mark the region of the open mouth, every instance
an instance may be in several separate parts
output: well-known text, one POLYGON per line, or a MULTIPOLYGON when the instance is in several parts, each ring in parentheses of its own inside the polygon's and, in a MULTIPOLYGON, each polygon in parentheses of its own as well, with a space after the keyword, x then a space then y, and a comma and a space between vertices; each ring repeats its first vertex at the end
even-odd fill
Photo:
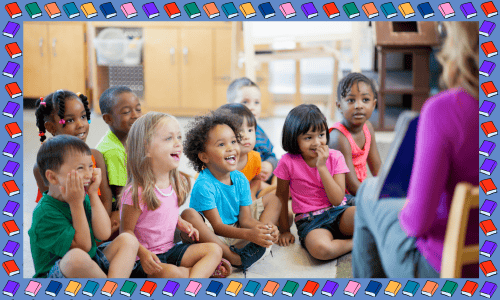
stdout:
POLYGON ((235 164, 236 162, 236 156, 232 155, 233 156, 226 157, 225 160, 229 162, 231 164, 235 164))
POLYGON ((85 183, 84 186, 85 193, 88 194, 89 187, 90 185, 90 181, 89 183, 85 183))
POLYGON ((81 139, 85 137, 86 132, 82 132, 82 133, 77 134, 76 137, 80 138, 81 139))
POLYGON ((178 153, 172 153, 171 156, 175 159, 173 160, 179 161, 180 159, 180 154, 178 153))

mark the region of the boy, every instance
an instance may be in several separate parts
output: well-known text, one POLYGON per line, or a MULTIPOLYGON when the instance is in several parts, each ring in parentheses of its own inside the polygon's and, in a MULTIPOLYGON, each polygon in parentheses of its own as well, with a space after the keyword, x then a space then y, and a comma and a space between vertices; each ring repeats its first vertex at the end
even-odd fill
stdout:
POLYGON ((110 220, 97 192, 101 179, 100 169, 93 167, 90 148, 84 142, 76 137, 65 135, 59 135, 47 140, 41 147, 37 155, 37 163, 44 182, 50 188, 44 194, 34 211, 32 226, 29 231, 31 250, 35 268, 35 277, 64 278, 124 278, 129 277, 133 268, 139 245, 138 241, 134 236, 127 233, 120 234, 113 242, 105 243, 96 248, 96 239, 105 240, 110 236, 111 231, 110 220))

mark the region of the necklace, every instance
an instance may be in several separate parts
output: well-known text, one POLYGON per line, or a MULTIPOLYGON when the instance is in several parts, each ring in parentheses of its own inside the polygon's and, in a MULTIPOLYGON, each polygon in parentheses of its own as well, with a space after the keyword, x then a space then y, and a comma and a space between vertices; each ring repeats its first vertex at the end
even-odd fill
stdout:
POLYGON ((174 190, 172 188, 172 191, 168 194, 163 193, 159 188, 155 185, 156 190, 163 196, 166 197, 171 196, 173 194, 174 190))

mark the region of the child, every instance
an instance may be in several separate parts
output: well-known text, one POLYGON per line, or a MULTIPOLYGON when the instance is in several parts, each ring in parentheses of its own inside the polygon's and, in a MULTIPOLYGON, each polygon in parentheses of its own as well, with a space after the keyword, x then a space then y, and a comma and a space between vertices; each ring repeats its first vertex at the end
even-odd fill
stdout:
POLYGON ((277 198, 271 199, 265 208, 257 205, 257 201, 252 202, 249 183, 245 177, 237 168, 240 151, 238 143, 241 139, 235 116, 224 111, 215 111, 203 116, 197 117, 190 126, 184 146, 185 152, 195 170, 200 173, 194 185, 190 200, 190 209, 184 211, 181 215, 200 231, 200 242, 215 242, 223 249, 223 255, 230 263, 246 272, 249 267, 264 256, 267 251, 278 238, 278 230, 276 226, 281 208, 280 203, 277 198), (241 249, 234 246, 242 247, 246 242, 250 242, 241 249))
POLYGON ((132 276, 164 278, 173 277, 208 278, 217 269, 216 276, 231 269, 228 262, 226 268, 222 268, 222 252, 220 247, 213 243, 206 243, 193 245, 185 244, 174 244, 174 232, 176 227, 198 241, 199 232, 189 223, 179 216, 179 206, 183 204, 189 192, 190 186, 189 179, 181 177, 177 169, 182 152, 181 134, 179 124, 175 118, 166 114, 154 112, 149 112, 135 122, 130 131, 127 143, 127 169, 128 181, 120 200, 121 227, 119 232, 127 232, 135 235, 140 243, 137 260, 141 259, 132 276))
MULTIPOLYGON (((230 84, 227 90, 227 103, 240 103, 248 107, 258 121, 261 111, 261 93, 259 87, 254 82, 247 78, 243 77, 235 80, 230 84)), ((276 168, 278 161, 273 151, 273 145, 261 127, 257 123, 256 128, 256 142, 254 150, 260 153, 261 157, 261 172, 258 177, 262 181, 270 183, 270 179, 275 168, 276 168)))
POLYGON ((330 142, 329 147, 340 151, 343 155, 350 172, 346 176, 346 196, 351 204, 352 203, 359 187, 366 178, 367 174, 366 164, 368 163, 371 172, 373 176, 377 176, 381 166, 381 161, 376 142, 373 126, 368 120, 371 116, 376 105, 377 99, 377 93, 373 82, 365 76, 359 73, 350 73, 340 81, 337 91, 337 107, 344 118, 341 122, 335 123, 330 129, 330 142))
MULTIPOLYGON (((46 131, 50 132, 54 136, 65 134, 75 136, 85 142, 88 136, 90 120, 90 110, 88 104, 87 97, 82 94, 78 95, 72 92, 63 90, 57 90, 57 91, 35 102, 37 107, 35 112, 36 118, 36 124, 39 129, 40 142, 44 143, 46 131)), ((105 208, 109 216, 111 212, 112 195, 108 184, 106 168, 102 154, 97 150, 91 149, 92 155, 91 157, 95 167, 103 170, 101 176, 102 178, 98 193, 105 208)), ((38 164, 34 164, 33 172, 38 186, 37 203, 41 198, 43 192, 48 190, 48 187, 44 181, 39 170, 38 164)))
POLYGON ((279 226, 280 230, 279 244, 286 247, 296 239, 289 231, 287 202, 290 191, 292 198, 292 207, 295 217, 298 233, 301 243, 313 257, 322 260, 330 260, 349 252, 352 248, 352 239, 338 239, 352 236, 354 228, 354 219, 355 207, 345 207, 346 200, 344 196, 345 182, 345 173, 349 172, 342 155, 339 151, 327 148, 329 140, 326 118, 315 105, 302 104, 292 109, 286 118, 283 128, 282 138, 283 148, 287 153, 281 159, 274 173, 278 180, 276 195, 281 199, 282 207, 279 226))
POLYGON ((141 106, 138 97, 134 94, 130 88, 123 86, 115 86, 107 89, 101 96, 99 100, 99 104, 103 119, 109 127, 108 131, 103 137, 96 148, 102 153, 107 168, 109 184, 113 196, 112 211, 111 217, 113 228, 113 232, 119 228, 119 215, 116 203, 117 196, 121 194, 123 188, 126 184, 127 180, 127 174, 126 167, 127 157, 125 149, 128 133, 133 123, 142 115, 141 106))
POLYGON ((37 155, 37 163, 41 177, 48 188, 34 210, 32 225, 28 232, 30 239, 31 251, 35 268, 35 277, 62 278, 126 278, 130 276, 139 245, 137 240, 133 235, 126 233, 121 234, 112 242, 105 243, 96 248, 95 239, 106 240, 110 235, 110 220, 97 192, 101 179, 101 170, 92 166, 91 151, 82 139, 67 135, 59 135, 46 141, 41 147, 37 155))

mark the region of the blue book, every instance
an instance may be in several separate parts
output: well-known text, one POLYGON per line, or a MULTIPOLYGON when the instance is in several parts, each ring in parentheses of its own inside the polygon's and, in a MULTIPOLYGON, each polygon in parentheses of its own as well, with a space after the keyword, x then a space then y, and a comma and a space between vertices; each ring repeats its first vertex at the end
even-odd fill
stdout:
POLYGON ((369 284, 365 290, 365 294, 370 295, 368 296, 376 297, 380 290, 382 286, 383 285, 379 282, 371 280, 369 283, 369 284))
POLYGON ((107 2, 107 3, 102 4, 99 6, 101 11, 107 20, 108 19, 114 17, 118 14, 117 13, 111 2, 107 2))
POLYGON ((215 297, 217 297, 221 290, 223 286, 223 285, 221 282, 215 281, 212 280, 206 290, 206 294, 215 297))
POLYGON ((484 116, 489 117, 493 111, 496 106, 497 105, 493 102, 485 100, 482 104, 479 110, 479 114, 484 116))
POLYGON ((71 2, 63 5, 63 9, 70 20, 71 19, 77 17, 81 14, 80 13, 75 3, 73 2, 71 2))
POLYGON ((486 140, 484 140, 479 150, 479 154, 484 156, 489 157, 496 146, 496 144, 490 141, 486 140))
POLYGON ((485 241, 483 245, 480 250, 480 254, 489 258, 492 256, 497 247, 497 244, 491 241, 485 241))
POLYGON ((3 151, 3 155, 6 156, 13 158, 17 153, 20 147, 20 145, 14 142, 11 142, 9 141, 3 151))
POLYGON ((60 291, 62 287, 62 283, 55 281, 51 280, 46 290, 45 291, 46 294, 53 297, 56 297, 60 291))
POLYGON ((14 177, 18 170, 20 166, 19 163, 12 161, 8 161, 6 165, 3 170, 3 174, 8 176, 10 177, 14 177))
POLYGON ((19 104, 14 102, 8 101, 3 111, 3 115, 8 117, 12 118, 16 115, 20 108, 20 106, 19 104))
POLYGON ((484 76, 489 77, 492 73, 496 66, 497 65, 493 62, 484 60, 479 69, 479 74, 484 76))
POLYGON ((429 2, 424 2, 426 3, 422 3, 417 6, 418 9, 424 19, 434 16, 434 12, 429 2))
POLYGON ((492 33, 496 26, 496 24, 492 22, 488 21, 483 21, 482 25, 481 25, 479 30, 479 34, 484 36, 489 37, 492 33))
POLYGON ((496 167, 497 163, 496 161, 489 159, 485 159, 485 160, 481 166, 480 168, 480 172, 486 175, 490 176, 493 172, 496 167))
POLYGON ((19 203, 12 201, 8 200, 8 201, 6 204, 6 205, 3 210, 3 214, 12 217, 14 217, 20 206, 19 203))
POLYGON ((381 5, 381 9, 386 18, 389 19, 393 17, 397 16, 397 12, 392 2, 389 2, 381 5))
POLYGON ((405 286, 402 293, 408 296, 413 297, 417 292, 420 286, 420 284, 414 281, 409 280, 405 286))
POLYGON ((492 215, 497 206, 497 203, 493 201, 486 199, 480 209, 480 213, 489 217, 492 215))
POLYGON ((261 286, 262 285, 258 282, 250 280, 247 284, 243 292, 246 295, 253 297, 256 295, 259 290, 261 286))
POLYGON ((238 16, 238 12, 233 2, 228 2, 230 3, 226 3, 221 6, 222 9, 227 18, 230 19, 234 17, 238 16))
POLYGON ((82 292, 82 294, 92 297, 95 295, 99 287, 99 284, 96 282, 89 280, 88 280, 82 292))
POLYGON ((17 252, 20 246, 18 242, 12 241, 9 240, 3 250, 3 254, 11 257, 15 257, 14 256, 17 252))
POLYGON ((275 16, 275 11, 271 5, 270 2, 266 2, 259 5, 258 7, 265 19, 275 16))

